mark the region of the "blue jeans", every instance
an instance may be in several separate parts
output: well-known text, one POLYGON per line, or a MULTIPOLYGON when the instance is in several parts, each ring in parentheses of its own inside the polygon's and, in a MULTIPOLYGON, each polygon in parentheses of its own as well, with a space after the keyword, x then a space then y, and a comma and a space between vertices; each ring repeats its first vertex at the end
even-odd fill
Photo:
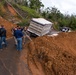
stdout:
POLYGON ((2 42, 4 42, 6 48, 7 45, 6 38, 7 37, 0 37, 0 49, 2 49, 2 42))
POLYGON ((17 50, 22 50, 22 38, 17 38, 17 50))

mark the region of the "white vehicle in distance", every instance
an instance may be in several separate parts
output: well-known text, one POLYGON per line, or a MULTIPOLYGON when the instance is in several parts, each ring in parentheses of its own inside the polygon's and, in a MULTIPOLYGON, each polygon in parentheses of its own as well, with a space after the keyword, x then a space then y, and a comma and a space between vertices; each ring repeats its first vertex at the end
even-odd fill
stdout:
POLYGON ((63 32, 71 32, 71 28, 67 27, 62 27, 60 30, 63 32))

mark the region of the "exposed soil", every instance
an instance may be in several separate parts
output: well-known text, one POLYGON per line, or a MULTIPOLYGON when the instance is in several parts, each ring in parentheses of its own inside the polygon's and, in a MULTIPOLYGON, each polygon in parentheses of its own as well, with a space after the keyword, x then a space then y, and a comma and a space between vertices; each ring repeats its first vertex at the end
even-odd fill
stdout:
POLYGON ((76 45, 75 41, 76 39, 76 34, 75 34, 76 32, 72 32, 68 33, 61 33, 57 36, 54 37, 46 36, 39 37, 35 39, 34 38, 31 42, 26 39, 26 43, 28 44, 25 44, 22 51, 21 52, 17 51, 14 45, 14 39, 12 38, 8 40, 8 44, 7 48, 4 48, 3 51, 0 51, 0 67, 1 65, 0 71, 0 75, 76 75, 76 48, 75 44, 76 45), (27 43, 28 42, 30 43, 27 43))
POLYGON ((16 11, 11 7, 13 6, 7 5, 8 9, 12 15, 17 16, 17 15, 16 11))
POLYGON ((6 20, 1 17, 0 18, 0 25, 4 25, 5 29, 6 27, 7 33, 7 37, 11 37, 12 35, 11 29, 16 26, 16 25, 6 20))
MULTIPOLYGON (((22 50, 24 51, 19 52, 17 51, 15 45, 14 47, 15 42, 14 44, 14 39, 9 37, 12 37, 12 34, 11 29, 16 26, 16 25, 6 20, 1 17, 0 18, 0 25, 4 25, 5 29, 6 27, 7 33, 7 38, 9 38, 11 39, 8 39, 7 44, 8 42, 8 44, 7 48, 3 48, 2 52, 0 49, 0 75, 32 75, 30 70, 29 69, 28 65, 27 64, 27 49, 22 50)), ((26 41, 28 41, 27 39, 26 41)))
POLYGON ((34 75, 76 75, 76 41, 75 43, 76 39, 76 32, 71 32, 69 33, 61 33, 57 36, 53 37, 47 36, 39 37, 35 39, 31 42, 28 44, 28 64, 33 74, 34 75))
POLYGON ((4 14, 3 17, 4 18, 9 21, 15 24, 19 24, 17 23, 21 22, 21 20, 20 16, 16 10, 13 6, 7 3, 7 4, 2 6, 1 9, 1 10, 3 13, 4 14))
MULTIPOLYGON (((2 51, 0 49, 0 75, 32 75, 31 71, 30 71, 28 66, 27 63, 27 50, 25 46, 25 49, 24 49, 20 52, 16 50, 16 48, 14 44, 15 44, 14 41, 14 39, 13 39, 11 29, 16 26, 16 25, 8 21, 1 17, 0 18, 0 25, 4 25, 5 29, 6 27, 7 32, 7 36, 8 40, 7 41, 8 45, 6 49, 5 46, 2 51), (11 36, 12 38, 10 38, 11 36)), ((9 8, 11 13, 13 14, 16 13, 11 11, 13 11, 12 8, 9 8)), ((30 42, 27 40, 26 38, 26 42, 30 42)), ((6 13, 6 10, 5 11, 6 13)))
MULTIPOLYGON (((7 48, 4 48, 3 51, 0 51, 0 67, 1 65, 0 71, 0 75, 76 75, 76 49, 75 51, 76 47, 76 41, 75 43, 76 37, 76 32, 71 32, 69 33, 61 33, 57 36, 54 37, 50 36, 45 36, 39 37, 32 39, 34 41, 29 42, 26 38, 26 43, 28 44, 25 44, 22 51, 21 52, 17 51, 14 45, 14 40, 13 38, 9 39, 8 40, 8 44, 7 48), (30 43, 27 43, 28 42, 30 43)), ((1 17, 0 18, 0 24, 3 24, 7 30, 7 37, 11 37, 12 36, 11 32, 11 28, 17 25, 13 24, 12 23, 7 21, 1 17)))
MULTIPOLYGON (((38 38, 32 39, 34 40, 30 42, 26 39, 27 40, 25 41, 30 43, 25 44, 22 51, 21 52, 17 51, 15 46, 14 45, 14 40, 13 38, 9 39, 8 40, 8 44, 7 48, 3 48, 2 52, 1 50, 0 53, 0 75, 76 75, 76 32, 71 32, 69 33, 60 33, 59 35, 54 37, 48 36, 36 37, 38 38)), ((11 31, 12 27, 16 26, 17 25, 13 24, 10 22, 6 20, 1 17, 0 18, 0 24, 4 25, 7 31, 7 38, 12 37, 12 35, 11 31)), ((8 8, 11 13, 11 14, 16 15, 16 13, 9 5, 8 8)), ((4 10, 2 11, 7 11, 5 10, 4 10)))

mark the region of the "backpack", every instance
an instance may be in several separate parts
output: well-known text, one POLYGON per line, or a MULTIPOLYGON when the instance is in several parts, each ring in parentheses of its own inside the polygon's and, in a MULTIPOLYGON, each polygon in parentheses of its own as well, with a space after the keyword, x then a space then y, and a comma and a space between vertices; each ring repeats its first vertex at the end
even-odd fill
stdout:
POLYGON ((0 36, 2 36, 4 32, 4 29, 2 28, 0 28, 0 36))

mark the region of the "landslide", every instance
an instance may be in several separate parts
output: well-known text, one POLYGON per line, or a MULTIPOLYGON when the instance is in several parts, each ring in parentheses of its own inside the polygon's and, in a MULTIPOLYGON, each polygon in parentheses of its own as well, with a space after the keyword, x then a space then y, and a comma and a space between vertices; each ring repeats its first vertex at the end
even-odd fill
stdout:
POLYGON ((65 33, 61 33, 57 36, 52 37, 50 36, 45 36, 39 37, 35 39, 33 39, 33 41, 27 44, 27 47, 26 45, 28 52, 27 56, 28 58, 27 57, 28 62, 27 60, 30 69, 33 75, 76 75, 76 30, 75 32, 65 33))

